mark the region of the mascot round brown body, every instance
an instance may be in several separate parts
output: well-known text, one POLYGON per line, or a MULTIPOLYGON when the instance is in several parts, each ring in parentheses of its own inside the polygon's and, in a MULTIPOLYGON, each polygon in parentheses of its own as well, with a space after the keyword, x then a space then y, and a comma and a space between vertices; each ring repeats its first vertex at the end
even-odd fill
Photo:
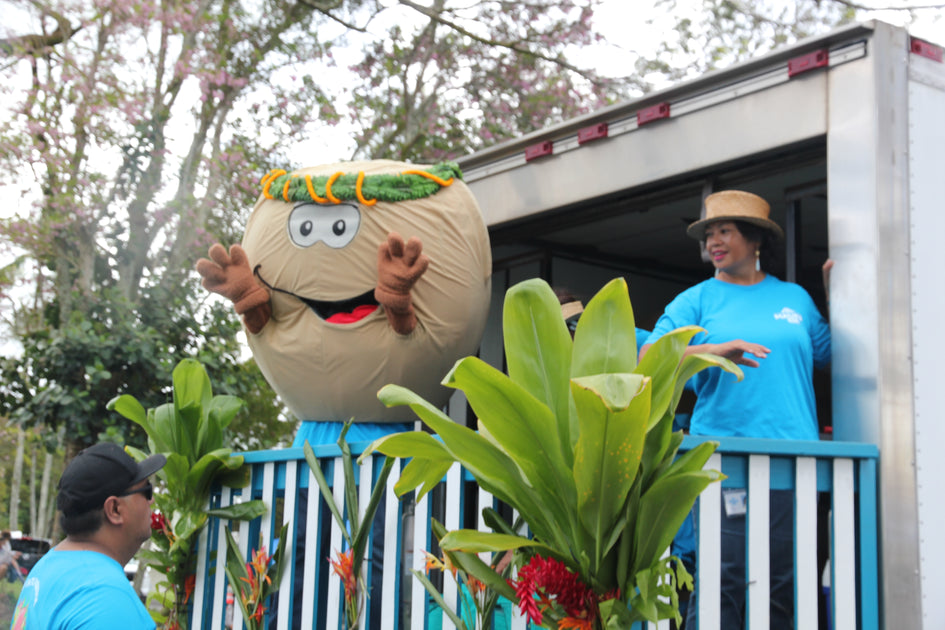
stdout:
POLYGON ((434 404, 445 405, 450 392, 439 384, 457 359, 475 352, 483 332, 490 299, 491 255, 487 231, 477 204, 454 163, 420 166, 390 161, 366 161, 311 167, 288 173, 274 170, 262 180, 262 193, 247 224, 241 248, 236 244, 228 252, 218 244, 197 265, 205 287, 232 300, 244 323, 252 352, 265 377, 291 411, 303 421, 392 423, 411 421, 413 417, 409 407, 385 408, 376 398, 377 391, 389 382, 406 386, 434 404))

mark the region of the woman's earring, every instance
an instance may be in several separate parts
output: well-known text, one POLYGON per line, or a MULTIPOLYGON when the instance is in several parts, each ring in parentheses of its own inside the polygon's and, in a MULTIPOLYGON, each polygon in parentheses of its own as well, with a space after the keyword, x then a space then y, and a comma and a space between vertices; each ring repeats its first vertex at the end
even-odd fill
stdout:
POLYGON ((761 271, 760 258, 760 250, 756 250, 755 255, 756 253, 756 261, 755 270, 757 271, 761 271))

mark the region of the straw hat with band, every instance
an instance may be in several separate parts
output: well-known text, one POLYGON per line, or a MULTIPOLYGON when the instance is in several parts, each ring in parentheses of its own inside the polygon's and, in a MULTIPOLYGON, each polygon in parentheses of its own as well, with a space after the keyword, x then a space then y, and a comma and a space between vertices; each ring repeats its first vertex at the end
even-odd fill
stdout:
POLYGON ((783 231, 776 223, 770 220, 770 206, 764 199, 757 195, 745 191, 730 190, 713 193, 705 198, 705 218, 688 225, 686 235, 700 241, 705 241, 705 231, 709 224, 724 221, 741 221, 749 223, 770 231, 775 237, 783 238, 783 231))

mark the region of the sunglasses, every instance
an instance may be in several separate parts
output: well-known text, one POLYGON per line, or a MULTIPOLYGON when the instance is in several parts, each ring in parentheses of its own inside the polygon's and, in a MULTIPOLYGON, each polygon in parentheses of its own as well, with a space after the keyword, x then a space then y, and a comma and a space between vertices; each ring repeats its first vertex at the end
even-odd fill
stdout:
POLYGON ((114 496, 121 497, 128 496, 139 493, 143 494, 147 501, 151 501, 153 497, 153 486, 149 480, 144 487, 136 489, 127 491, 122 493, 114 496))

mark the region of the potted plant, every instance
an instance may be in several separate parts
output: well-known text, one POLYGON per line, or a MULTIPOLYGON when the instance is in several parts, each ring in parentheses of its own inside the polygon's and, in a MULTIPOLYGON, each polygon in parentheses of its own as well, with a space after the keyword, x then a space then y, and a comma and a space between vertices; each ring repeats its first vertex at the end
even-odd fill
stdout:
POLYGON ((409 405, 436 435, 420 432, 397 434, 376 440, 362 457, 374 451, 411 459, 394 489, 400 495, 419 488, 419 496, 430 490, 456 461, 463 465, 482 487, 519 512, 530 534, 522 536, 492 510, 485 514, 493 532, 459 530, 446 533, 439 542, 455 566, 519 605, 532 622, 550 628, 629 628, 632 623, 678 617, 677 582, 692 583, 681 563, 663 555, 698 495, 709 484, 722 478, 720 472, 702 469, 718 443, 706 442, 679 456, 682 432, 672 433, 672 421, 685 381, 702 369, 715 366, 741 376, 740 370, 726 359, 711 355, 683 355, 689 341, 701 328, 683 327, 659 339, 638 364, 633 314, 625 281, 621 277, 607 284, 588 304, 571 340, 552 289, 542 280, 528 280, 508 290, 504 306, 503 327, 508 375, 472 356, 459 360, 442 384, 463 391, 478 420, 478 432, 457 424, 439 410, 406 388, 388 384, 378 395, 386 405, 409 405), (509 582, 475 555, 481 552, 504 552, 513 550, 517 577, 509 582))

